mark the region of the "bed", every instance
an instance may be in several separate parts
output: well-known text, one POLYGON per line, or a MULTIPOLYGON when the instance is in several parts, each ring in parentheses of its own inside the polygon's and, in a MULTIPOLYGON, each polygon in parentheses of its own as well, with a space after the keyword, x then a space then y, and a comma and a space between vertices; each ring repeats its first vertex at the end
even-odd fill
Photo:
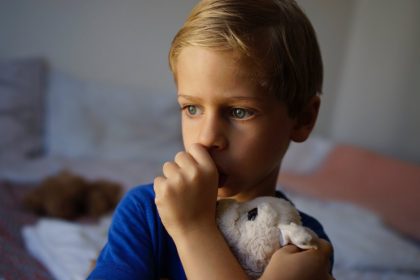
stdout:
MULTIPOLYGON (((159 172, 161 164, 181 149, 178 114, 174 92, 157 92, 152 89, 128 89, 92 81, 84 81, 48 67, 44 59, 28 58, 0 62, 0 128, 2 132, 0 141, 0 279, 84 279, 100 249, 106 241, 107 230, 112 213, 92 222, 66 221, 38 216, 22 208, 22 198, 43 179, 64 169, 70 170, 88 179, 105 178, 121 183, 126 190, 141 183, 150 182, 159 172)), ((301 145, 292 144, 283 162, 283 168, 278 180, 278 187, 290 196, 298 208, 315 216, 322 222, 335 247, 335 259, 334 274, 337 279, 400 279, 405 280, 420 279, 420 220, 417 216, 420 212, 420 166, 400 161, 357 147, 315 137, 301 145)))

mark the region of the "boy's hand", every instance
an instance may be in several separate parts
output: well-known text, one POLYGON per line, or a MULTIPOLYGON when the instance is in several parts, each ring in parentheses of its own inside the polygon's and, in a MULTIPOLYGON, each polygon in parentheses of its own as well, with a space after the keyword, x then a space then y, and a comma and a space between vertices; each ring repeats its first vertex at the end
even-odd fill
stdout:
POLYGON ((301 250, 297 247, 293 245, 288 245, 283 247, 274 253, 261 278, 265 280, 278 279, 323 280, 330 279, 334 279, 330 274, 330 257, 332 253, 332 247, 329 242, 323 239, 319 239, 318 244, 318 249, 301 250))
POLYGON ((203 230, 209 227, 216 227, 215 217, 218 183, 218 174, 217 169, 211 157, 205 148, 198 144, 193 144, 187 152, 179 152, 175 157, 174 162, 166 162, 163 166, 163 176, 156 177, 154 181, 154 190, 156 195, 155 202, 162 221, 167 231, 175 240, 177 236, 199 229, 203 230))

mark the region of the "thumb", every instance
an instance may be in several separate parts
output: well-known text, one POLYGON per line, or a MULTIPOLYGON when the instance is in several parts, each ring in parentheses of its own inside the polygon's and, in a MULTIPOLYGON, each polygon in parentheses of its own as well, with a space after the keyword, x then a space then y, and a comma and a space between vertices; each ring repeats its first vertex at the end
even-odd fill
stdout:
POLYGON ((290 244, 288 245, 286 245, 280 248, 278 251, 281 251, 283 253, 290 254, 297 253, 301 251, 302 250, 297 247, 297 246, 290 244))

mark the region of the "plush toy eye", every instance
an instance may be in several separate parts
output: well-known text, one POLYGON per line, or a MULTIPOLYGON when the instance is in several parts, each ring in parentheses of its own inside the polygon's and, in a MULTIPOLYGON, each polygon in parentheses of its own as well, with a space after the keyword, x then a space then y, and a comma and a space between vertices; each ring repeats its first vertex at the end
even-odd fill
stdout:
POLYGON ((258 212, 258 208, 253 208, 252 210, 248 211, 248 221, 252 221, 255 220, 256 216, 257 218, 258 212))

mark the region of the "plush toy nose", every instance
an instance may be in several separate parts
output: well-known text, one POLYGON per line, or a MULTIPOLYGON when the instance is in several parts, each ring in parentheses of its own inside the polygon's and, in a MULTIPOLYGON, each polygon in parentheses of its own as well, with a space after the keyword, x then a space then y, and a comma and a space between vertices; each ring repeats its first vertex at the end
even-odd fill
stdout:
POLYGON ((253 208, 252 210, 248 211, 248 221, 252 221, 255 220, 255 219, 258 215, 258 208, 253 208))

